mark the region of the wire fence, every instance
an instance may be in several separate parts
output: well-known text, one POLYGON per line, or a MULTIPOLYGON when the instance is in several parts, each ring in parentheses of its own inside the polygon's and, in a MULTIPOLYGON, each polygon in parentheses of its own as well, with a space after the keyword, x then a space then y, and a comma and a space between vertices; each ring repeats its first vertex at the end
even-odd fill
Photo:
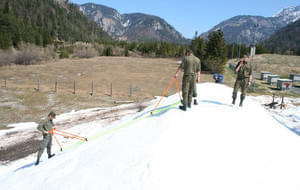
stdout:
POLYGON ((63 78, 48 79, 44 78, 32 78, 20 79, 12 77, 8 78, 4 78, 2 83, 1 88, 8 89, 18 90, 25 89, 32 90, 38 92, 48 92, 64 94, 71 94, 84 95, 84 94, 92 96, 96 95, 111 96, 118 96, 135 97, 139 95, 142 91, 140 87, 132 83, 124 82, 110 82, 106 80, 101 82, 93 80, 87 81, 89 80, 74 80, 63 78))

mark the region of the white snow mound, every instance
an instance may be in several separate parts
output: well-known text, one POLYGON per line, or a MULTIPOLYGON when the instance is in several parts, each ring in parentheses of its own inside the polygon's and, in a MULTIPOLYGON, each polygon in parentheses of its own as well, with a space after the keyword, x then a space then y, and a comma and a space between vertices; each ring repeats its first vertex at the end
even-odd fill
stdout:
MULTIPOLYGON (((205 83, 197 86, 199 105, 193 107, 185 112, 178 109, 178 105, 160 114, 145 118, 155 105, 134 116, 130 116, 114 125, 106 127, 107 133, 100 136, 86 143, 79 145, 68 151, 59 153, 48 161, 45 151, 40 166, 26 166, 22 168, 17 168, 13 165, 7 166, 7 172, 0 175, 0 189, 60 189, 143 190, 169 190, 198 189, 213 190, 280 190, 284 189, 291 190, 300 190, 299 174, 300 170, 300 137, 281 125, 262 108, 258 103, 246 97, 243 107, 231 106, 231 100, 232 88, 219 84, 205 83)), ((165 106, 179 101, 178 93, 164 99, 159 107, 165 106)), ((96 122, 89 125, 97 125, 96 122)), ((29 163, 36 161, 32 159, 29 163)))

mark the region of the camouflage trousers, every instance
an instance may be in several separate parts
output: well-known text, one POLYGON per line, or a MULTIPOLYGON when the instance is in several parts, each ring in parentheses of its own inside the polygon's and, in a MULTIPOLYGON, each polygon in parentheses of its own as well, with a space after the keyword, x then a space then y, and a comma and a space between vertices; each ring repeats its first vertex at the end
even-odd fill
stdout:
POLYGON ((39 160, 45 149, 46 148, 47 148, 47 152, 48 156, 51 155, 52 138, 52 135, 50 134, 43 134, 43 139, 40 145, 37 158, 39 160))
POLYGON ((183 100, 183 105, 186 106, 190 104, 191 104, 194 91, 195 81, 195 76, 193 75, 184 75, 183 78, 182 86, 183 100))
POLYGON ((246 93, 248 86, 249 78, 246 78, 242 79, 237 79, 235 83, 232 97, 234 101, 236 99, 239 88, 241 88, 241 100, 244 100, 246 95, 246 93))
POLYGON ((195 99, 197 96, 197 83, 198 82, 194 81, 194 85, 193 96, 195 99))

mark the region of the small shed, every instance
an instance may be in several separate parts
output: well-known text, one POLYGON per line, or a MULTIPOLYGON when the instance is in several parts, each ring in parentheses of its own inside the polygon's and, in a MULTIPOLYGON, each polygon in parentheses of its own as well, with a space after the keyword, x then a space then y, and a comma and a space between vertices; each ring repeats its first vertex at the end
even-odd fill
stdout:
POLYGON ((289 74, 289 79, 293 81, 294 82, 300 82, 300 74, 289 74))
POLYGON ((267 71, 262 71, 261 74, 261 80, 267 80, 269 75, 272 73, 267 71))
POLYGON ((278 79, 280 79, 280 76, 278 75, 268 75, 268 84, 273 85, 271 84, 276 84, 278 79))
POLYGON ((278 79, 277 82, 277 88, 279 88, 281 90, 288 90, 292 88, 292 83, 293 81, 289 79, 278 79))

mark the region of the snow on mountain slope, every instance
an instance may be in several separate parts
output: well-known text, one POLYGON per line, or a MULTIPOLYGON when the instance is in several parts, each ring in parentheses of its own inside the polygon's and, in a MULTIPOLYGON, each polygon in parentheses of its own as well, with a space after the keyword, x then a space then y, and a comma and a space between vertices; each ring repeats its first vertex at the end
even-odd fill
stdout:
MULTIPOLYGON (((230 105, 232 89, 223 85, 207 83, 198 86, 200 104, 185 112, 181 111, 176 106, 151 117, 149 113, 155 105, 134 116, 130 116, 100 131, 95 130, 93 139, 59 154, 47 161, 45 153, 39 166, 33 166, 17 167, 13 164, 6 167, 4 172, 0 173, 0 189, 107 189, 120 190, 187 189, 195 189, 216 190, 223 189, 238 190, 242 189, 271 190, 298 190, 300 186, 299 175, 300 167, 298 163, 300 159, 300 137, 284 127, 271 117, 258 103, 247 97, 243 108, 230 105)), ((178 101, 178 93, 165 99, 160 107, 168 105, 178 101)), ((97 125, 97 123, 88 123, 84 125, 97 125)))
POLYGON ((290 7, 284 8, 279 11, 274 15, 271 17, 279 17, 284 21, 288 23, 294 22, 298 20, 300 17, 300 6, 295 6, 297 7, 292 6, 288 6, 290 7))

